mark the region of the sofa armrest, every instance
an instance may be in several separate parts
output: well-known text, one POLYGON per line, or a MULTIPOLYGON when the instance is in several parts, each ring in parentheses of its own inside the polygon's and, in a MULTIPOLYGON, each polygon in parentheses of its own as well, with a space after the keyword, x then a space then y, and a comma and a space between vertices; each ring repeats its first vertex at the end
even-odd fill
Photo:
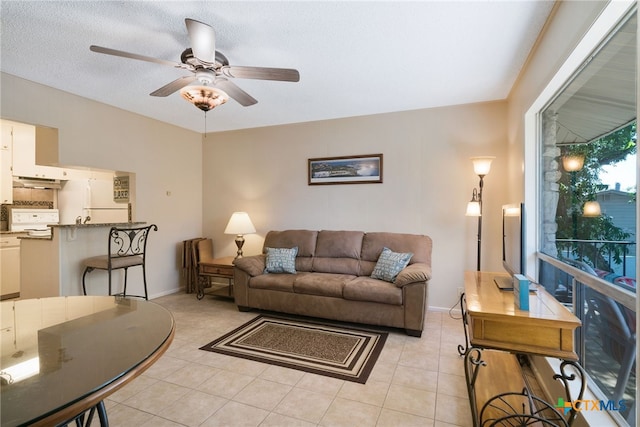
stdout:
POLYGON ((419 282, 425 282, 430 280, 432 273, 431 268, 428 264, 422 263, 415 263, 409 265, 400 272, 396 278, 394 284, 398 287, 402 287, 409 284, 419 282))
POLYGON ((263 254, 257 255, 239 258, 234 260, 234 266, 245 272, 253 277, 261 275, 264 271, 266 266, 266 256, 263 254))

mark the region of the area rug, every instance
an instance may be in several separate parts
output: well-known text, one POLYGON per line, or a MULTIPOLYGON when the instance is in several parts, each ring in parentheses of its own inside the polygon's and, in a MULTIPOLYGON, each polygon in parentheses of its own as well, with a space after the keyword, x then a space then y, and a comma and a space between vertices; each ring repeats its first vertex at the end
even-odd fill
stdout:
POLYGON ((387 332, 381 332, 354 328, 272 316, 260 315, 247 323, 204 346, 200 349, 332 377, 364 384, 371 372, 388 336, 387 332))

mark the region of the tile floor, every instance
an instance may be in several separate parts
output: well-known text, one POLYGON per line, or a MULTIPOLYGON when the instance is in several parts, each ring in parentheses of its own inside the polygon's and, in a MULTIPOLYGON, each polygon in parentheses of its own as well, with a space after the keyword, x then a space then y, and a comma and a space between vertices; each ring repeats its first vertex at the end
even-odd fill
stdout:
POLYGON ((232 302, 207 296, 199 302, 193 294, 179 293, 153 300, 171 310, 176 322, 176 335, 170 348, 154 365, 133 381, 109 397, 105 402, 111 426, 266 426, 427 426, 431 427, 468 426, 472 424, 464 379, 462 360, 457 354, 457 345, 464 341, 461 321, 452 319, 447 313, 429 312, 422 338, 409 337, 399 331, 391 333, 371 375, 364 385, 199 350, 201 346, 256 316, 256 312, 240 313, 232 302))

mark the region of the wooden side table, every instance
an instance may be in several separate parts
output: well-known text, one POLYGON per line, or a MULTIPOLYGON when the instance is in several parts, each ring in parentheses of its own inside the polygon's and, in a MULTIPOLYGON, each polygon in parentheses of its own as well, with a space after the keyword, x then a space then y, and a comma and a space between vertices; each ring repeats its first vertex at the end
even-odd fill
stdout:
POLYGON ((204 289, 206 284, 211 284, 211 278, 220 278, 228 280, 228 286, 219 286, 206 294, 233 299, 234 298, 233 289, 234 267, 233 262, 235 258, 232 256, 225 257, 212 259, 205 261, 201 261, 198 265, 198 284, 197 297, 199 300, 203 298, 205 294, 204 289))

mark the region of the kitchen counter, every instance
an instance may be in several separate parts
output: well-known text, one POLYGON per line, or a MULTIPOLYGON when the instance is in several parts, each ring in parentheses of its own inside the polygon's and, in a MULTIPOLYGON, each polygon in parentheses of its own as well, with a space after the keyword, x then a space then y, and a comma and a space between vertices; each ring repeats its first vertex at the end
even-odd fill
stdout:
POLYGON ((52 240, 57 228, 61 230, 67 229, 70 230, 87 228, 110 227, 117 227, 124 228, 146 224, 145 222, 126 222, 124 223, 98 223, 76 224, 59 224, 49 225, 52 229, 51 235, 34 235, 24 234, 24 231, 18 232, 6 232, 16 234, 21 233, 22 235, 18 236, 19 239, 28 240, 52 240))
MULTIPOLYGON (((51 237, 29 236, 20 238, 21 261, 20 265, 21 285, 21 298, 39 298, 55 296, 65 296, 82 295, 81 277, 84 269, 83 262, 86 258, 106 254, 108 249, 108 230, 114 226, 125 228, 139 226, 147 222, 122 222, 120 223, 99 223, 51 225, 52 231, 51 237)), ((88 280, 88 290, 91 294, 106 295, 107 291, 107 274, 94 273, 88 280)), ((140 269, 133 269, 129 273, 129 285, 133 287, 132 292, 136 291, 135 287, 143 281, 138 276, 140 269)), ((116 287, 120 284, 122 271, 118 270, 114 274, 113 281, 116 287)))
POLYGON ((124 228, 146 224, 146 222, 131 222, 109 223, 93 223, 89 222, 84 224, 63 224, 51 225, 52 229, 59 228, 77 228, 79 229, 84 228, 107 227, 120 227, 124 228))

